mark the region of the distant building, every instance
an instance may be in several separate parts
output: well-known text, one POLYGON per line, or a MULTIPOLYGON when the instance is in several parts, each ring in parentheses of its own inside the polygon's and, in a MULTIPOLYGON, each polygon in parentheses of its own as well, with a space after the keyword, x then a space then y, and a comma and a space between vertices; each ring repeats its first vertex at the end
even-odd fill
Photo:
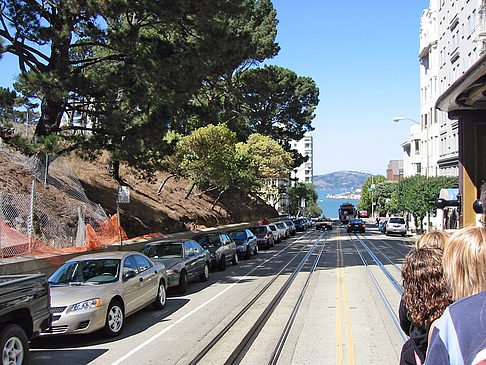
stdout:
POLYGON ((292 179, 296 179, 297 182, 309 183, 313 183, 313 138, 310 132, 306 132, 304 138, 299 141, 295 141, 291 142, 291 147, 297 150, 300 154, 304 156, 308 156, 308 160, 296 169, 292 174, 292 179))
POLYGON ((403 168, 403 160, 391 160, 387 168, 387 180, 393 181, 397 181, 398 182, 402 180, 404 171, 403 168))

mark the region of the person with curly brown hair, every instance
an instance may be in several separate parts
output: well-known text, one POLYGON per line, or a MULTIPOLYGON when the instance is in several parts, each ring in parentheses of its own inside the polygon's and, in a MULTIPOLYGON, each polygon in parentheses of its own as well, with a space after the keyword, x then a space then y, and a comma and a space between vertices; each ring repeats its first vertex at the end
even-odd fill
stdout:
POLYGON ((480 365, 486 363, 486 227, 466 227, 454 233, 446 243, 443 256, 443 264, 445 276, 452 290, 452 295, 455 302, 448 307, 437 321, 432 325, 430 344, 427 356, 427 365, 466 364, 480 365))
POLYGON ((439 318, 448 305, 452 303, 452 297, 444 277, 442 263, 443 245, 449 234, 437 231, 426 234, 417 242, 416 247, 412 249, 406 257, 402 270, 403 284, 404 291, 399 310, 400 325, 404 331, 410 338, 402 348, 400 364, 420 364, 424 363, 428 342, 428 332, 432 322, 439 318))

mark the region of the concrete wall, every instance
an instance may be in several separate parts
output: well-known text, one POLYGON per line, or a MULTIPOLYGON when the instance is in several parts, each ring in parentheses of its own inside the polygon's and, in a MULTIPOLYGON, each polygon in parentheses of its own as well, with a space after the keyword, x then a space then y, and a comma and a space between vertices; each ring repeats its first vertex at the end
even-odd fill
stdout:
MULTIPOLYGON (((114 244, 104 247, 97 251, 69 254, 56 255, 46 254, 42 256, 35 256, 29 255, 0 259, 0 275, 27 274, 33 274, 40 273, 48 275, 52 274, 55 270, 71 258, 89 253, 104 251, 120 251, 120 244, 114 244)), ((124 241, 123 246, 123 251, 139 251, 148 243, 161 240, 180 239, 189 239, 199 233, 210 232, 228 231, 234 229, 250 227, 257 224, 255 221, 248 223, 243 223, 233 224, 201 230, 183 232, 156 237, 124 241)))

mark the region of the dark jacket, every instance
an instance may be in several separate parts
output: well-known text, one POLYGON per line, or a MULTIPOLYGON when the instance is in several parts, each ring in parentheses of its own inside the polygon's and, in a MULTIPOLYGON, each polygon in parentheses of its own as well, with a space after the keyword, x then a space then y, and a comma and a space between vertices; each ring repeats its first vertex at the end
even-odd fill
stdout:
POLYGON ((428 344, 428 328, 417 327, 412 323, 408 317, 408 312, 403 298, 401 298, 399 309, 399 318, 401 329, 411 338, 403 345, 401 353, 400 365, 416 365, 414 351, 418 355, 423 364, 424 362, 428 344))

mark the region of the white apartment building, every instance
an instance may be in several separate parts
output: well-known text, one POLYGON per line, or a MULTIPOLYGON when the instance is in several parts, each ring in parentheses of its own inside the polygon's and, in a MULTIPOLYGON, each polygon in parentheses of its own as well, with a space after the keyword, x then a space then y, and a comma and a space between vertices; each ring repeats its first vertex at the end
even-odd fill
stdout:
POLYGON ((304 156, 308 156, 308 160, 296 169, 292 174, 292 178, 299 182, 309 183, 313 183, 313 138, 310 132, 306 132, 303 138, 299 141, 292 141, 292 148, 297 150, 300 154, 304 156))
POLYGON ((437 100, 484 52, 483 41, 486 34, 482 32, 485 6, 484 0, 430 0, 429 8, 423 11, 421 19, 419 60, 420 60, 420 120, 417 125, 412 126, 410 140, 402 144, 404 151, 404 177, 419 174, 426 176, 458 176, 459 172, 458 159, 458 121, 448 119, 447 113, 434 108, 437 100))

